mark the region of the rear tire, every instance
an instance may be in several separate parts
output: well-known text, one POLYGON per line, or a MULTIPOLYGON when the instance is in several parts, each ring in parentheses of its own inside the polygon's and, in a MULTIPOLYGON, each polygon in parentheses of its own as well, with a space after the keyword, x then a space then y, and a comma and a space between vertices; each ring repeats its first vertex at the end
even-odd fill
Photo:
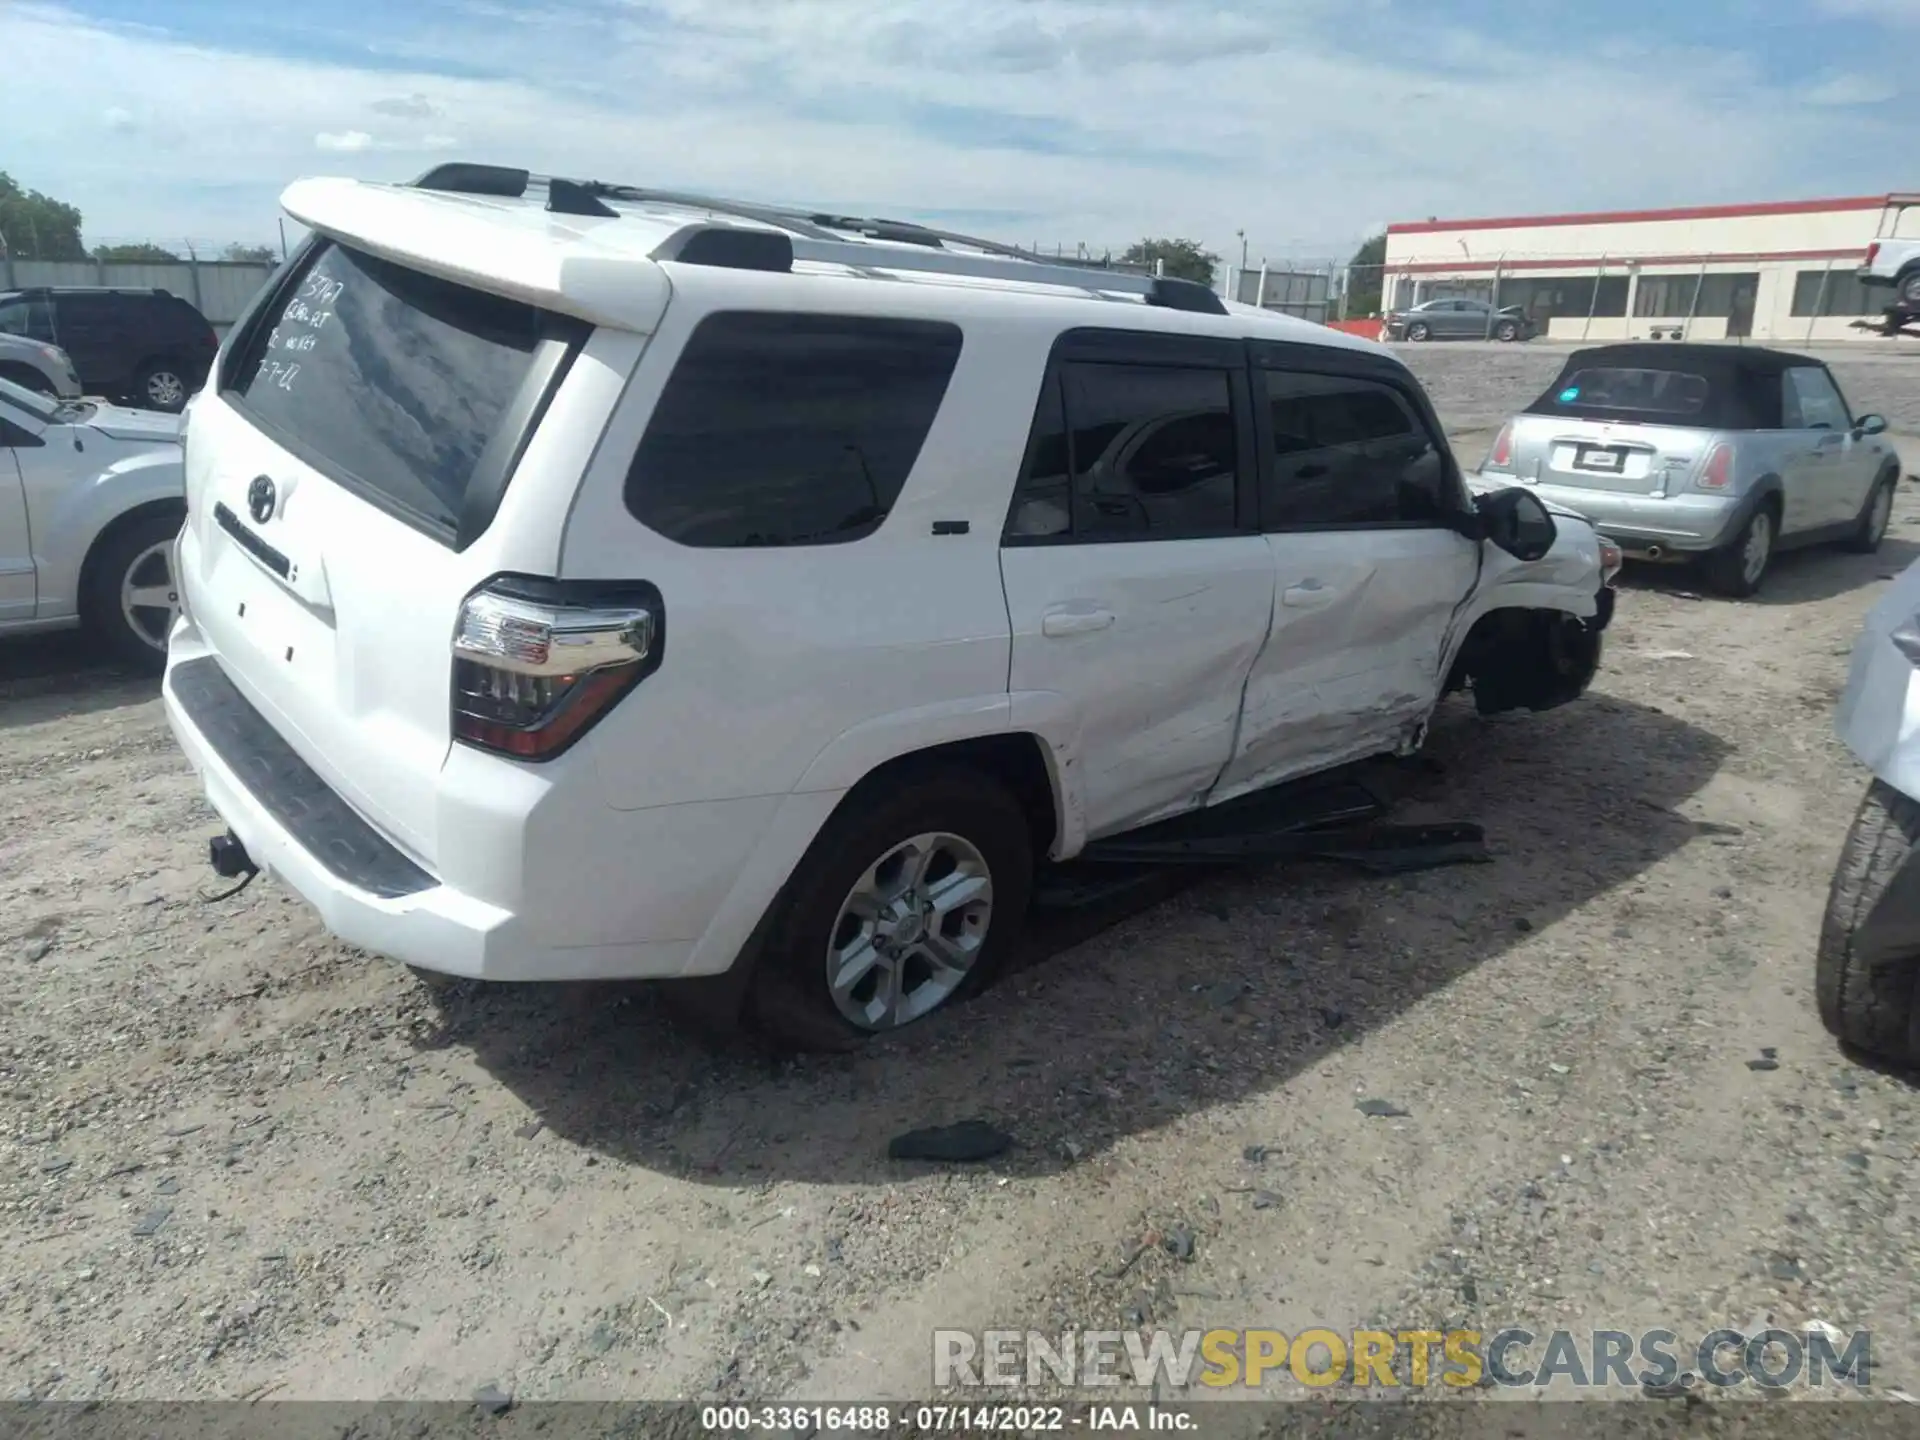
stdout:
POLYGON ((173 361, 155 360, 144 365, 136 376, 132 399, 141 407, 165 413, 180 413, 192 393, 185 370, 173 361))
POLYGON ((965 767, 940 767, 907 772, 852 797, 816 839, 785 888, 751 982, 746 1011, 761 1033, 784 1047, 843 1052, 973 996, 990 981, 1017 940, 1031 893, 1034 861, 1029 816, 1008 788, 989 774, 965 767))
POLYGON ((1859 927, 1870 914, 1920 838, 1920 804, 1877 779, 1869 786, 1846 838, 1834 875, 1819 938, 1816 965, 1816 998, 1823 1023, 1832 1035, 1857 1049, 1909 1066, 1920 1063, 1920 1007, 1916 1007, 1916 989, 1920 982, 1920 955, 1901 956, 1876 966, 1868 964, 1855 945, 1859 927))
POLYGON ((109 531, 89 557, 81 602, 82 622, 121 662, 142 673, 157 675, 165 668, 168 636, 179 613, 177 579, 172 573, 171 546, 185 519, 181 514, 160 512, 125 523, 109 531))
POLYGON ((1777 515, 1771 506, 1762 504, 1728 544, 1707 556, 1702 565, 1702 572, 1709 587, 1728 598, 1745 599, 1757 593, 1771 564, 1777 530, 1777 515))
POLYGON ((1904 274, 1897 283, 1901 300, 1909 305, 1920 306, 1920 268, 1915 268, 1904 274))
POLYGON ((1887 530, 1898 478, 1897 467, 1882 472, 1868 496, 1853 533, 1843 544, 1846 549, 1855 553, 1872 554, 1879 549, 1887 530))

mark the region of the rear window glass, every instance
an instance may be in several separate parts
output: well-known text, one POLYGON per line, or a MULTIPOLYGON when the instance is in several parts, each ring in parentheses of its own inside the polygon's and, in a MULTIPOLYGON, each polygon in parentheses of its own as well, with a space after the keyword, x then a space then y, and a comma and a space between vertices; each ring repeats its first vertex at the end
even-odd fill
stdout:
POLYGON ((229 386, 251 417, 303 460, 449 538, 456 533, 469 486, 487 447, 529 375, 546 322, 541 310, 422 274, 338 244, 321 248, 280 304, 260 321, 265 330, 229 386))
POLYGON ((1706 377, 1685 372, 1637 367, 1582 369, 1562 378, 1548 396, 1553 403, 1570 409, 1609 410, 1681 418, 1695 416, 1704 411, 1711 391, 1706 377))
POLYGON ((683 545, 716 548, 841 544, 871 533, 883 522, 907 479, 942 403, 962 346, 962 332, 951 323, 889 318, 725 311, 708 317, 695 329, 669 378, 634 457, 625 486, 626 507, 642 524, 683 545))

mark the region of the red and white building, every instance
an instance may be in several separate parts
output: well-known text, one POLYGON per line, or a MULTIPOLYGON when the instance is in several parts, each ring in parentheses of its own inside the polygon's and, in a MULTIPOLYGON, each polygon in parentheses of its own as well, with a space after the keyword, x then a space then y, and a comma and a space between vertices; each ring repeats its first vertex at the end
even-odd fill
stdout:
MULTIPOLYGON (((1867 338, 1852 321, 1879 316, 1892 297, 1859 285, 1854 273, 1881 226, 1887 196, 1860 197, 1655 210, 1396 223, 1388 227, 1384 292, 1386 307, 1397 308, 1444 296, 1475 296, 1527 309, 1549 339, 1593 342, 1670 336, 1677 328, 1690 340, 1747 337, 1786 345, 1867 338)), ((1920 212, 1909 211, 1900 233, 1920 227, 1920 212)))

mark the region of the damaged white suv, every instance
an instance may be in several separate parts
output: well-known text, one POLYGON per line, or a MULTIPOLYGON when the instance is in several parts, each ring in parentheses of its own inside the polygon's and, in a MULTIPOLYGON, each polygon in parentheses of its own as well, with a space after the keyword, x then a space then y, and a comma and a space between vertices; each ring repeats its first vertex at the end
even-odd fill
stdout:
POLYGON ((1058 265, 936 231, 457 165, 408 187, 315 179, 290 186, 283 205, 314 234, 234 330, 190 419, 179 619, 164 690, 170 722, 230 832, 213 843, 223 873, 276 873, 343 939, 434 973, 505 980, 737 975, 751 1016, 795 1044, 838 1044, 912 1021, 984 984, 1021 923, 1037 867, 1111 836, 1371 755, 1413 749, 1447 690, 1471 686, 1483 709, 1546 708, 1581 694, 1598 660, 1611 565, 1592 529, 1516 490, 1472 501, 1420 387, 1386 350, 1313 324, 1224 303, 1200 285, 1058 265))

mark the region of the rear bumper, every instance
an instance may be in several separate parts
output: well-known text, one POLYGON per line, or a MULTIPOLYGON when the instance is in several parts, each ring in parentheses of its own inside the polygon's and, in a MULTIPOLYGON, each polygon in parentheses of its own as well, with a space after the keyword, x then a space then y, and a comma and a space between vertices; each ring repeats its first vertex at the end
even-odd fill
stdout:
POLYGON ((479 757, 456 756, 442 777, 448 869, 486 880, 488 896, 514 896, 507 905, 474 893, 417 864, 346 803, 239 693, 186 617, 175 630, 162 694, 167 720, 214 809, 260 867, 301 895, 338 939, 409 965, 453 975, 503 982, 662 978, 726 970, 736 955, 723 938, 744 935, 760 912, 740 913, 737 881, 779 807, 779 798, 613 812, 596 793, 575 793, 521 810, 509 803, 514 766, 503 772, 454 763, 479 757))
POLYGON ((1645 558, 1652 552, 1701 553, 1718 548, 1736 533, 1745 512, 1740 498, 1687 493, 1663 497, 1611 492, 1542 483, 1525 485, 1544 499, 1586 517, 1597 531, 1619 544, 1628 554, 1645 558))
MULTIPOLYGON (((484 977, 500 972, 513 916, 440 885, 359 819, 283 742, 252 751, 244 747, 259 736, 231 702, 246 706, 209 655, 182 660, 176 652, 163 685, 164 709, 175 738, 202 781, 207 799, 261 868, 290 886, 317 911, 329 931, 345 941, 410 964, 458 975, 484 977)), ((262 728, 265 723, 250 708, 245 712, 262 728)))

